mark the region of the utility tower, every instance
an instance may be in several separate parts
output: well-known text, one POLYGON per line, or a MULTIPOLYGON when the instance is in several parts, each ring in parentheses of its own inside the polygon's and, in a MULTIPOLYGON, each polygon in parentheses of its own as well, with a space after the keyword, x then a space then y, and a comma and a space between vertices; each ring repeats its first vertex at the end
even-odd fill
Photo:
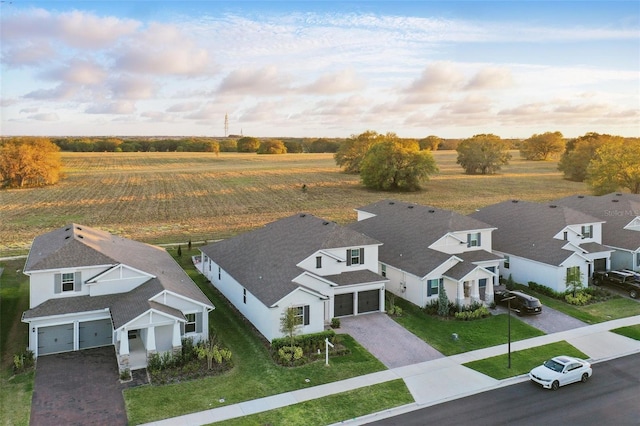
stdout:
POLYGON ((225 114, 224 127, 224 136, 227 137, 228 135, 229 125, 228 118, 228 114, 225 114))

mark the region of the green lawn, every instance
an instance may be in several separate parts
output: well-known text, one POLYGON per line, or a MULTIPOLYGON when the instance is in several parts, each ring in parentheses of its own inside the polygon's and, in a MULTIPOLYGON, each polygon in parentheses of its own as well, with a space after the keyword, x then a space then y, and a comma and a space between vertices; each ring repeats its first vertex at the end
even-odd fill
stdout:
POLYGON ((508 354, 505 354, 464 364, 467 367, 499 380, 528 373, 532 369, 550 358, 561 355, 567 355, 585 359, 589 357, 565 341, 545 345, 511 353, 511 368, 508 368, 508 354))
POLYGON ((378 384, 293 405, 274 410, 216 423, 230 426, 235 425, 239 426, 252 425, 282 425, 321 426, 335 423, 414 402, 413 398, 402 379, 378 384))
POLYGON ((285 368, 274 363, 268 352, 267 345, 241 316, 236 313, 221 296, 195 269, 190 261, 190 254, 197 254, 195 249, 191 252, 183 248, 179 261, 183 267, 211 300, 216 308, 210 315, 210 322, 217 336, 233 353, 234 368, 225 374, 196 381, 162 386, 143 386, 125 391, 125 398, 130 424, 136 424, 161 419, 235 403, 362 375, 386 369, 386 367, 365 350, 349 336, 345 336, 343 343, 352 350, 350 355, 330 359, 330 367, 325 366, 324 360, 296 368, 285 368), (219 399, 224 399, 224 403, 219 403, 219 399))
POLYGON ((536 292, 525 286, 518 285, 519 289, 540 299, 543 305, 557 310, 589 324, 594 324, 632 316, 640 315, 640 303, 626 297, 616 296, 606 301, 583 306, 579 306, 571 305, 565 302, 536 292))
MULTIPOLYGON (((493 315, 480 320, 468 321, 462 321, 451 319, 443 319, 426 315, 419 307, 397 297, 394 302, 404 310, 402 316, 393 318, 400 324, 442 353, 447 356, 483 348, 508 343, 508 314, 493 315), (453 332, 459 336, 456 342, 452 337, 453 332)), ((543 332, 521 321, 512 315, 511 320, 511 341, 521 340, 544 335, 543 332)))
POLYGON ((634 325, 611 330, 611 331, 616 333, 636 340, 640 340, 640 324, 638 325, 634 325))

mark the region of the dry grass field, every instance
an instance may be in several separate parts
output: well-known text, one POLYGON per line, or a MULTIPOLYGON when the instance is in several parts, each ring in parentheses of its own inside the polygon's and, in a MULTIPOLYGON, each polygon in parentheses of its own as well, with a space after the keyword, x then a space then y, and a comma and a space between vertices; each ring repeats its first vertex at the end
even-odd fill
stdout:
POLYGON ((439 151, 434 153, 440 172, 432 178, 423 191, 415 193, 395 193, 371 191, 362 186, 357 175, 343 174, 335 164, 332 154, 301 154, 269 155, 222 153, 218 156, 210 153, 62 153, 65 177, 55 186, 42 188, 0 191, 0 256, 25 253, 34 236, 72 222, 97 227, 122 236, 151 243, 198 241, 224 238, 262 225, 273 220, 303 211, 340 223, 355 221, 354 208, 382 199, 390 198, 450 209, 466 214, 479 207, 513 198, 535 201, 544 201, 573 194, 589 192, 584 184, 563 180, 555 162, 524 162, 514 150, 512 162, 498 174, 491 176, 468 176, 456 165, 456 151, 439 151), (301 189, 303 183, 309 188, 305 193, 301 189))

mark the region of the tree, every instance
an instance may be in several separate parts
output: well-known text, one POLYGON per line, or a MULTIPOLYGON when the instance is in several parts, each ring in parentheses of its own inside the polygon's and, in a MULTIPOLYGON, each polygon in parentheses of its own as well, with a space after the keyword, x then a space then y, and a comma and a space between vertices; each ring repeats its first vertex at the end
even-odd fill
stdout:
POLYGON ((382 190, 402 190, 415 191, 421 189, 421 184, 427 181, 430 175, 438 171, 436 163, 430 151, 419 151, 417 144, 409 144, 408 148, 406 142, 390 140, 373 145, 366 154, 361 164, 361 178, 364 185, 370 188, 382 190))
POLYGON ((446 318, 449 314, 449 301, 443 283, 439 283, 438 304, 438 315, 446 318))
POLYGON ((12 138, 0 142, 0 186, 16 187, 21 188, 55 184, 59 180, 62 166, 59 147, 46 138, 25 137, 23 138, 12 138))
POLYGON ((607 143, 623 141, 622 137, 591 132, 568 142, 558 164, 558 169, 563 172, 565 179, 578 182, 582 182, 586 179, 588 166, 592 159, 594 159, 598 148, 607 143))
POLYGON ((436 151, 440 145, 443 141, 440 137, 432 135, 431 135, 419 140, 420 149, 423 150, 427 150, 436 151))
POLYGON ((260 143, 257 153, 260 154, 283 154, 287 153, 287 149, 283 141, 274 139, 269 139, 260 143))
POLYGON ((567 291, 571 292, 573 296, 576 297, 576 293, 581 292, 583 288, 583 275, 580 271, 580 267, 575 267, 573 268, 568 268, 567 271, 565 280, 566 286, 567 291))
POLYGON ((291 342, 290 346, 293 348, 295 345, 295 336, 297 333, 301 324, 296 307, 288 307, 283 313, 281 317, 280 324, 280 331, 284 334, 290 337, 291 342))
POLYGON ((556 156, 563 152, 565 146, 565 142, 562 133, 558 131, 554 132, 547 132, 543 134, 535 134, 520 143, 520 155, 527 160, 532 160, 536 161, 545 160, 556 156))
POLYGON ((510 147, 508 142, 503 140, 498 136, 491 134, 479 134, 458 143, 457 150, 458 154, 456 163, 461 165, 467 174, 493 174, 500 170, 502 165, 506 165, 511 158, 511 154, 508 151, 510 147))
POLYGON ((251 137, 241 137, 237 142, 237 152, 256 152, 260 146, 260 142, 257 138, 251 137))
POLYGON ((589 164, 587 168, 587 182, 596 195, 600 195, 616 191, 620 188, 625 188, 634 194, 640 194, 640 139, 621 140, 615 140, 603 145, 597 149, 594 157, 589 164))
POLYGON ((353 135, 345 141, 334 155, 334 158, 338 166, 343 167, 345 172, 352 173, 359 173, 362 160, 370 147, 379 142, 384 138, 384 136, 374 131, 369 130, 359 135, 353 135))
POLYGON ((200 342, 196 345, 195 350, 199 359, 205 358, 207 359, 208 369, 211 370, 213 366, 213 361, 215 360, 217 364, 221 364, 224 361, 229 361, 232 356, 231 350, 224 348, 219 348, 216 342, 215 336, 205 341, 200 342))

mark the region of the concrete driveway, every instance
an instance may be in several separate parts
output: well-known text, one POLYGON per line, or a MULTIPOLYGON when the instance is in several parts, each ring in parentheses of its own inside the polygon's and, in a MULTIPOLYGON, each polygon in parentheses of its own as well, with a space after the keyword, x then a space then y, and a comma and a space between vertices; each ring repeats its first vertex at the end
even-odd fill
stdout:
MULTIPOLYGON (((569 330, 590 325, 577 319, 558 311, 543 305, 542 312, 538 315, 529 315, 517 316, 517 314, 512 311, 512 315, 522 321, 548 334, 569 330)), ((507 308, 502 306, 497 306, 494 313, 507 313, 507 308)))
POLYGON ((384 313, 372 313, 368 314, 340 318, 341 327, 334 331, 351 335, 356 341, 389 368, 394 368, 436 359, 445 357, 441 353, 407 330, 384 313))
POLYGON ((127 425, 127 419, 122 391, 124 387, 120 382, 114 346, 96 348, 39 357, 37 361, 34 390, 32 400, 30 425, 34 426, 45 425, 71 425, 94 424, 115 426, 120 425, 127 425))

